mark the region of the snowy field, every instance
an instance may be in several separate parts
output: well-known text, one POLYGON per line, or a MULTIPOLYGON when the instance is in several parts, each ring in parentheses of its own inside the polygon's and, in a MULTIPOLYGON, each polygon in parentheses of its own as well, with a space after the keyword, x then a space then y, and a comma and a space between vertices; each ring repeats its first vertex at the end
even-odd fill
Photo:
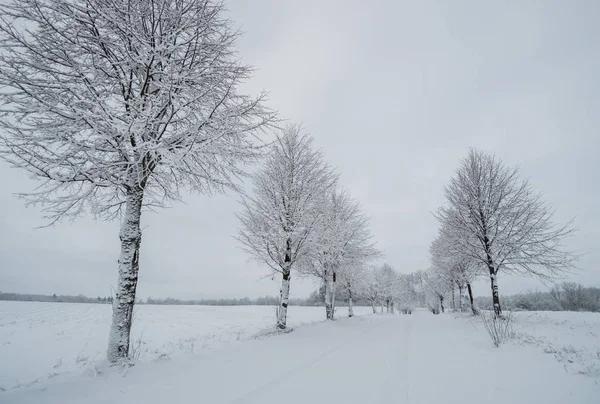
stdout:
MULTIPOLYGON (((0 301, 0 391, 28 385, 69 372, 86 370, 95 362, 105 357, 111 312, 111 305, 0 301)), ((149 361, 159 358, 169 358, 216 348, 222 345, 247 339, 275 323, 274 306, 242 306, 224 307, 202 306, 172 306, 140 305, 136 308, 132 333, 135 348, 139 351, 139 361, 149 361)), ((291 307, 288 313, 288 324, 292 327, 323 320, 325 315, 324 307, 291 307)), ((358 307, 354 309, 357 315, 371 312, 370 308, 358 307)), ((338 316, 347 316, 347 309, 340 307, 336 312, 338 316)))
MULTIPOLYGON (((256 339, 251 336, 273 324, 273 307, 140 306, 136 314, 134 337, 141 340, 140 359, 132 368, 106 367, 103 361, 111 307, 102 305, 1 302, 0 307, 0 374, 8 391, 0 392, 0 403, 133 403, 156 404, 168 402, 251 403, 279 403, 284 396, 286 403, 342 402, 347 403, 463 403, 470 400, 490 404, 527 404, 535 402, 566 404, 598 403, 600 392, 600 314, 588 313, 521 312, 515 314, 514 339, 495 349, 478 319, 468 315, 451 313, 435 316, 424 310, 415 310, 413 315, 363 315, 347 320, 345 308, 338 308, 338 322, 322 322, 324 308, 291 307, 289 322, 295 329, 292 333, 256 339)), ((358 308, 359 314, 368 314, 371 308, 358 308)))
POLYGON ((544 352, 553 356, 561 363, 567 372, 583 374, 595 378, 600 384, 600 313, 558 312, 520 312, 515 318, 514 331, 516 335, 515 342, 537 346, 544 352))
MULTIPOLYGON (((354 403, 461 404, 471 401, 492 404, 527 404, 540 402, 546 404, 597 404, 600 390, 596 376, 568 370, 551 354, 545 353, 543 343, 525 342, 520 338, 495 349, 475 319, 449 313, 435 317, 424 310, 416 310, 412 316, 390 315, 367 315, 330 322, 323 322, 297 327, 292 333, 226 344, 218 348, 161 360, 143 361, 130 368, 97 366, 95 372, 64 375, 0 394, 0 403, 11 403, 141 403, 190 402, 260 404, 278 403, 299 404, 332 402, 354 403)), ((553 320, 553 313, 519 313, 516 327, 533 327, 537 324, 543 334, 554 334, 559 341, 564 334, 565 340, 553 346, 565 346, 578 342, 580 351, 591 342, 574 335, 597 331, 598 323, 593 314, 557 313, 553 320)), ((239 308, 239 314, 252 315, 255 308, 239 308)), ((220 321, 231 318, 224 314, 220 321)), ((224 309, 216 307, 215 314, 224 309)))

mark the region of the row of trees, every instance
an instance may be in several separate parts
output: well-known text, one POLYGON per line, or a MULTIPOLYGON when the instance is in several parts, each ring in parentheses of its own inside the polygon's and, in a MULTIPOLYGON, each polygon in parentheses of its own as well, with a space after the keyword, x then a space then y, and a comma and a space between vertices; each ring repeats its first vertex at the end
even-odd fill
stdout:
POLYGON ((254 193, 242 197, 243 210, 238 215, 241 224, 238 239, 246 252, 253 258, 265 264, 276 274, 281 274, 280 301, 278 311, 277 327, 285 330, 286 324, 292 273, 318 278, 325 286, 326 319, 333 320, 337 284, 342 284, 350 295, 351 302, 354 285, 361 278, 366 264, 382 255, 374 244, 368 226, 368 219, 357 201, 339 185, 338 175, 325 161, 322 153, 314 149, 312 137, 302 131, 300 126, 290 125, 283 130, 269 150, 262 166, 253 176, 254 193))
POLYGON ((116 362, 128 356, 139 269, 142 213, 177 202, 187 190, 208 194, 230 190, 239 191, 239 180, 247 174, 249 163, 265 162, 254 178, 254 193, 242 197, 239 239, 249 253, 283 277, 279 301, 278 328, 285 328, 292 272, 314 275, 325 283, 327 318, 333 319, 336 284, 345 284, 350 294, 358 272, 380 255, 371 239, 367 219, 357 202, 338 183, 338 175, 324 162, 321 153, 312 149, 312 139, 295 126, 287 127, 271 146, 264 137, 276 127, 280 118, 266 106, 264 93, 254 97, 240 93, 239 88, 251 75, 252 67, 241 63, 234 47, 239 34, 225 16, 221 0, 156 0, 152 1, 106 0, 8 0, 0 4, 0 158, 41 182, 34 192, 21 195, 30 204, 41 204, 51 224, 62 219, 74 219, 87 212, 101 219, 121 218, 118 276, 107 353, 109 362, 116 362))
MULTIPOLYGON (((157 305, 194 305, 217 306, 242 306, 249 305, 272 306, 277 306, 279 303, 279 298, 274 296, 265 296, 252 299, 247 297, 239 298, 229 298, 184 300, 167 297, 168 298, 147 298, 145 302, 141 302, 142 304, 157 305)), ((303 306, 315 305, 316 302, 308 298, 306 299, 291 299, 291 301, 294 305, 303 306)))
POLYGON ((75 296, 71 295, 55 295, 57 294, 50 295, 28 294, 12 293, 0 292, 0 300, 11 301, 24 301, 47 302, 74 303, 113 303, 113 296, 105 297, 99 297, 95 298, 87 297, 81 294, 75 296))
POLYGON ((470 297, 471 307, 474 312, 471 284, 476 278, 485 276, 489 277, 494 311, 498 317, 502 312, 498 284, 499 272, 536 277, 548 281, 554 280, 573 268, 578 256, 564 248, 564 240, 574 232, 571 222, 564 225, 557 225, 553 218, 554 211, 550 205, 542 200, 541 194, 535 191, 528 181, 520 178, 518 169, 509 167, 492 155, 472 149, 462 162, 455 175, 445 189, 446 203, 438 209, 436 216, 440 225, 438 234, 430 248, 430 283, 442 299, 444 294, 458 288, 460 296, 466 288, 470 297))

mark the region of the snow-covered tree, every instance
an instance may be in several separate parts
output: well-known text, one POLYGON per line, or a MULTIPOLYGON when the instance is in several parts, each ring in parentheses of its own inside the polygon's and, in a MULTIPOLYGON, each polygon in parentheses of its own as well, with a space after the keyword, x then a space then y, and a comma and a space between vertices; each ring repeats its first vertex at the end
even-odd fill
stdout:
POLYGON ((565 250, 561 242, 574 231, 570 223, 560 226, 555 225, 553 218, 553 210, 531 186, 526 180, 520 180, 517 168, 510 168, 493 156, 477 150, 472 149, 463 161, 455 176, 445 190, 447 204, 438 211, 437 217, 441 224, 455 230, 457 247, 467 256, 480 263, 486 270, 490 280, 495 313, 500 316, 501 310, 498 289, 497 276, 500 271, 538 277, 544 279, 553 279, 574 266, 577 256, 565 250))
POLYGON ((329 213, 327 209, 327 196, 332 192, 338 177, 325 162, 321 152, 314 150, 311 136, 302 133, 300 126, 288 126, 274 143, 265 160, 263 167, 253 176, 254 184, 254 195, 243 197, 242 202, 245 209, 238 215, 241 225, 238 238, 245 250, 255 258, 267 264, 273 272, 282 274, 282 284, 280 292, 280 305, 278 312, 277 328, 286 329, 286 321, 292 268, 299 260, 308 259, 307 254, 318 248, 318 230, 329 213))
POLYGON ((454 288, 456 287, 459 292, 459 302, 461 311, 464 311, 463 296, 463 291, 467 289, 473 314, 478 314, 473 303, 472 288, 471 284, 475 279, 479 271, 476 265, 482 265, 460 250, 458 243, 454 241, 457 237, 455 233, 456 230, 447 225, 442 225, 437 237, 435 238, 430 247, 430 259, 432 267, 437 275, 443 278, 446 283, 450 285, 454 305, 454 288))
POLYGON ((368 218, 362 211, 357 201, 353 200, 346 190, 340 189, 329 193, 324 206, 325 214, 316 233, 316 247, 307 259, 302 261, 301 270, 306 274, 315 276, 323 281, 325 285, 325 298, 326 318, 333 321, 335 309, 335 298, 337 277, 340 271, 347 267, 365 265, 371 260, 377 258, 380 254, 372 241, 372 236, 368 227, 368 218))
POLYGON ((339 276, 338 278, 344 294, 348 302, 348 316, 353 318, 354 314, 353 306, 355 298, 359 298, 364 296, 368 296, 368 272, 363 264, 356 265, 348 264, 339 272, 339 276))
POLYGON ((449 293, 449 285, 445 278, 433 269, 429 269, 431 270, 419 272, 421 278, 421 282, 423 286, 423 291, 427 307, 435 314, 443 313, 445 312, 445 308, 444 304, 446 300, 445 298, 449 293))
POLYGON ((0 4, 0 156, 14 166, 23 169, 42 182, 35 192, 23 195, 29 203, 42 204, 52 222, 65 218, 74 218, 87 211, 100 218, 123 218, 120 232, 121 250, 118 262, 118 279, 107 356, 109 361, 114 362, 128 355, 131 323, 138 275, 141 236, 140 217, 144 207, 156 208, 181 199, 181 192, 186 189, 209 193, 235 187, 235 180, 243 174, 242 164, 253 161, 259 153, 257 137, 275 115, 263 106, 263 95, 253 98, 240 94, 237 87, 251 75, 251 68, 240 63, 233 46, 239 34, 223 14, 223 3, 211 0, 165 0, 143 1, 107 0, 8 0, 0 4))
POLYGON ((365 274, 365 289, 364 294, 366 298, 370 303, 374 314, 376 313, 376 306, 380 298, 380 293, 381 287, 378 282, 376 275, 377 267, 371 267, 365 274))
POLYGON ((382 307, 385 306, 387 313, 394 313, 393 303, 396 296, 397 288, 397 272, 388 264, 386 263, 377 269, 376 274, 377 282, 380 286, 380 292, 382 307))

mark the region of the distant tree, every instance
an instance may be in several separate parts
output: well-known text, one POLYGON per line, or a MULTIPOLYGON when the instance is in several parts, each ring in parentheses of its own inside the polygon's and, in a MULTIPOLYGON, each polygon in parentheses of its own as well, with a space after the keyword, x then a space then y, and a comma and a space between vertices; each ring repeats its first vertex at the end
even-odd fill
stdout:
POLYGON ((382 306, 386 306, 385 307, 387 313, 393 313, 393 302, 396 295, 396 289, 397 273, 389 264, 385 263, 380 267, 376 270, 376 275, 377 282, 380 286, 380 289, 379 293, 381 297, 382 306))
MULTIPOLYGON (((475 260, 462 249, 460 245, 460 236, 456 233, 461 230, 453 228, 446 223, 443 223, 437 236, 432 243, 430 247, 430 260, 434 275, 442 277, 442 281, 447 283, 452 290, 452 297, 454 302, 454 287, 458 288, 460 299, 460 307, 462 312, 464 310, 462 297, 465 287, 468 292, 470 302, 470 306, 473 314, 478 314, 474 304, 471 284, 476 278, 479 271, 477 266, 482 264, 475 260)), ((464 235, 461 237, 468 237, 468 235, 464 235)))
POLYGON ((243 210, 238 216, 241 223, 238 238, 246 252, 256 259, 268 265, 274 273, 280 273, 282 277, 277 325, 281 330, 286 328, 287 313, 292 267, 316 247, 315 231, 324 217, 326 201, 326 196, 336 184, 337 176, 325 162, 322 153, 313 149, 311 136, 302 133, 300 126, 288 126, 273 144, 261 169, 253 176, 254 188, 254 196, 243 196, 243 210))
POLYGON ((340 283, 342 286, 343 291, 348 302, 348 317, 354 317, 354 303, 356 299, 360 298, 364 295, 367 288, 367 275, 364 265, 348 265, 340 273, 340 283))
POLYGON ((381 287, 378 282, 376 275, 376 267, 372 267, 366 272, 366 277, 365 284, 366 282, 365 291, 365 296, 369 302, 371 306, 374 315, 376 312, 376 306, 380 298, 381 287))
POLYGON ((91 0, 83 2, 72 0, 8 0, 0 5, 0 156, 10 163, 43 181, 35 193, 23 195, 31 203, 42 203, 53 222, 65 217, 75 218, 87 210, 102 218, 122 217, 119 271, 107 357, 112 363, 128 355, 131 324, 138 274, 141 236, 140 219, 143 207, 155 208, 180 200, 183 188, 205 193, 235 188, 235 181, 242 173, 241 164, 255 160, 260 151, 255 140, 262 129, 275 118, 263 105, 263 96, 252 98, 239 94, 237 87, 250 76, 252 68, 240 64, 234 46, 238 34, 224 16, 223 2, 211 0, 171 0, 137 1, 91 0))
POLYGON ((496 158, 481 151, 471 149, 449 184, 445 189, 447 204, 438 210, 437 217, 443 226, 453 229, 458 237, 453 241, 463 254, 481 263, 489 275, 496 316, 502 314, 498 290, 497 276, 500 270, 511 273, 535 276, 544 279, 553 279, 574 266, 577 256, 563 249, 562 241, 574 231, 570 223, 562 226, 555 226, 553 219, 553 210, 531 186, 527 181, 519 179, 518 169, 508 167, 496 158))
POLYGON ((365 265, 381 255, 372 240, 372 236, 368 227, 369 218, 365 215, 357 201, 353 200, 348 191, 341 189, 336 189, 328 193, 323 205, 325 213, 315 232, 315 245, 310 254, 300 261, 300 270, 305 274, 315 276, 325 284, 325 303, 326 317, 329 321, 334 319, 336 296, 336 289, 337 279, 343 269, 355 266, 365 265))

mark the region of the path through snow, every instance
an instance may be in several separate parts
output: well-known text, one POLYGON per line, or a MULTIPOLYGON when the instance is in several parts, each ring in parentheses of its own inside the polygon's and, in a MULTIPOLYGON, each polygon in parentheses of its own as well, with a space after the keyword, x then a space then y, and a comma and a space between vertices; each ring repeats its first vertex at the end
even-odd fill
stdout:
POLYGON ((79 377, 45 382, 24 390, 16 390, 0 395, 2 403, 132 403, 157 404, 186 402, 221 403, 345 403, 386 403, 431 404, 477 402, 511 404, 539 402, 546 403, 598 403, 600 388, 591 377, 566 373, 561 364, 535 347, 510 344, 494 349, 486 335, 449 315, 435 316, 423 311, 410 316, 387 315, 365 316, 304 326, 288 334, 245 342, 219 350, 170 360, 139 364, 128 370, 124 376, 113 367, 100 376, 79 377))

